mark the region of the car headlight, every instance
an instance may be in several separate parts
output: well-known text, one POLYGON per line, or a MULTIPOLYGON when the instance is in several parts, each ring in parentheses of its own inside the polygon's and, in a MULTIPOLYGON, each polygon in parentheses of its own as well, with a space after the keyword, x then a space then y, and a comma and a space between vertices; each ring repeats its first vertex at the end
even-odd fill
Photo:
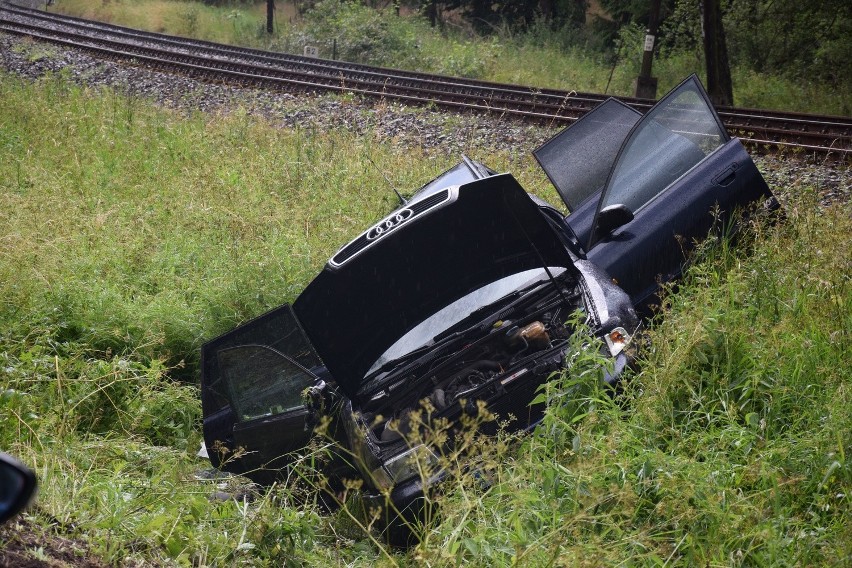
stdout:
POLYGON ((622 327, 617 327, 604 336, 605 341, 610 352, 611 356, 615 357, 627 347, 631 340, 631 335, 622 327))
POLYGON ((378 489, 389 489, 398 483, 420 475, 431 477, 438 462, 437 456, 426 446, 421 444, 390 459, 382 466, 372 471, 372 478, 378 489))

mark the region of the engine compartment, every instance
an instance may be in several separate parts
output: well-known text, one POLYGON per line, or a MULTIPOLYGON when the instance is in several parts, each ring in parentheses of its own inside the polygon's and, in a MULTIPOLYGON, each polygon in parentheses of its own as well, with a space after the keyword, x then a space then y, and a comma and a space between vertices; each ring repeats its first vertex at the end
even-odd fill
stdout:
MULTIPOLYGON (((391 445, 403 440, 413 427, 410 420, 411 413, 428 406, 432 418, 450 416, 465 411, 474 412, 479 401, 489 403, 524 381, 556 369, 561 361, 561 351, 573 332, 570 315, 582 305, 580 292, 576 288, 567 294, 551 291, 538 300, 526 302, 521 308, 511 311, 505 319, 497 319, 477 336, 463 337, 461 348, 447 349, 447 354, 439 354, 423 364, 404 371, 398 381, 380 394, 363 404, 359 411, 361 424, 368 430, 371 441, 379 446, 391 445)), ((532 398, 534 390, 527 389, 521 396, 532 398)), ((509 309, 498 314, 503 316, 509 309)), ((529 400, 519 402, 526 405, 529 400)), ((542 380, 536 379, 535 386, 542 380)))

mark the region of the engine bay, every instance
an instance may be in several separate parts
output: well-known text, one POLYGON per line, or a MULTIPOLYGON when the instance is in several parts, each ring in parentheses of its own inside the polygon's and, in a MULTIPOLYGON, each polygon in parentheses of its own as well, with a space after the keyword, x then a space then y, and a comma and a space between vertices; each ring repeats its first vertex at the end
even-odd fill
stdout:
MULTIPOLYGON (((384 389, 364 403, 359 413, 362 423, 370 431, 373 442, 380 445, 398 443, 412 430, 411 413, 428 407, 433 418, 451 416, 461 411, 474 412, 480 400, 487 404, 524 381, 559 368, 562 356, 561 350, 572 333, 571 314, 581 306, 581 295, 577 287, 568 294, 556 291, 551 288, 547 294, 537 294, 538 298, 529 298, 500 312, 497 318, 484 318, 488 325, 477 334, 465 335, 449 349, 437 354, 426 361, 406 368, 384 389)), ((522 395, 532 399, 532 391, 526 392, 522 395)))

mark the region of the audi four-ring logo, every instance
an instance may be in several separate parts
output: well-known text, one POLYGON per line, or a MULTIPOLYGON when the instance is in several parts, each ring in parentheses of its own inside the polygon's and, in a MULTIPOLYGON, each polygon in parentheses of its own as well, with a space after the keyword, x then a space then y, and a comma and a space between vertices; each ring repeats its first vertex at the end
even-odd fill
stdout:
POLYGON ((404 209, 390 216, 369 230, 367 234, 367 240, 371 241, 382 236, 398 226, 410 218, 413 214, 412 209, 404 209))

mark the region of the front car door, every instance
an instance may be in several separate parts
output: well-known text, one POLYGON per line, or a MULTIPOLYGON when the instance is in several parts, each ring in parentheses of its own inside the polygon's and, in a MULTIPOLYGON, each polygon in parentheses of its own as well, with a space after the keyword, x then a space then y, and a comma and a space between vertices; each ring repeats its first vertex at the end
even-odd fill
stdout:
MULTIPOLYGON (((637 307, 644 308, 654 301, 661 283, 679 276, 686 260, 686 253, 716 225, 726 225, 735 209, 772 196, 769 188, 738 139, 729 137, 698 79, 693 75, 671 91, 629 129, 610 168, 602 191, 589 197, 566 218, 566 222, 586 245, 588 258, 608 272, 629 295, 637 307), (597 203, 594 209, 588 204, 593 201, 597 203)), ((624 133, 625 111, 618 125, 602 124, 601 129, 611 148, 614 140, 624 133)))
POLYGON ((205 344, 202 348, 202 369, 201 378, 204 438, 212 464, 220 469, 246 475, 259 483, 270 483, 291 459, 291 454, 307 445, 313 432, 305 426, 308 413, 302 394, 305 389, 318 383, 324 368, 302 330, 289 305, 283 305, 205 344))

